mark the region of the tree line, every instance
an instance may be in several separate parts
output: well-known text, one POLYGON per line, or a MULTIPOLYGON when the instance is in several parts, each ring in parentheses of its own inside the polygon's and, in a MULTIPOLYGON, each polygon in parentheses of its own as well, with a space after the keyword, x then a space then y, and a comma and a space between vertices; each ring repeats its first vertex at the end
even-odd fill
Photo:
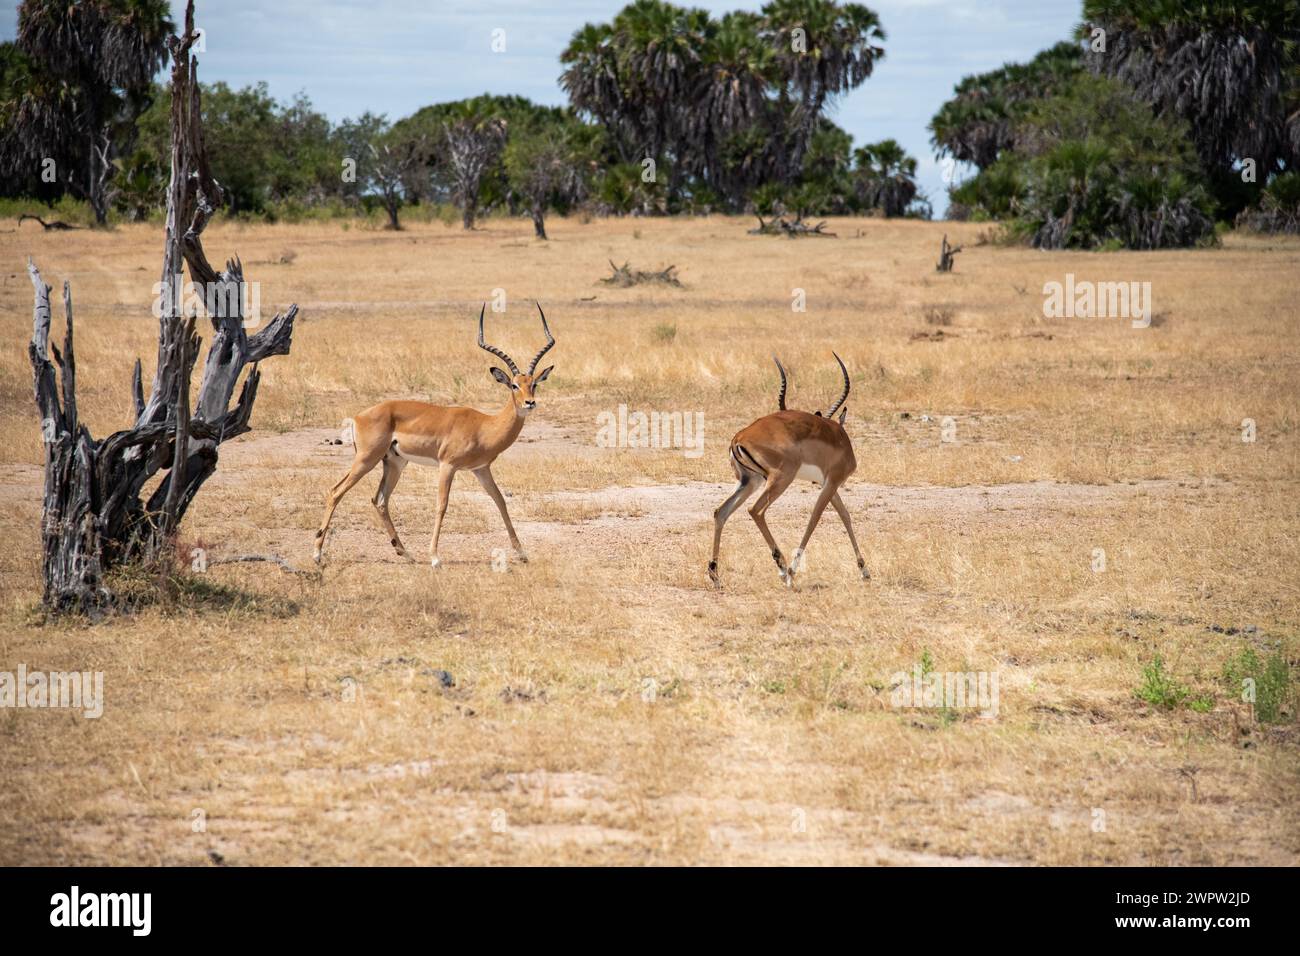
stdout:
MULTIPOLYGON (((303 95, 278 103, 263 83, 235 90, 219 82, 203 86, 204 117, 214 174, 227 190, 233 215, 273 219, 366 212, 399 229, 404 214, 455 211, 466 228, 496 210, 529 217, 542 238, 547 214, 582 209, 596 215, 730 213, 930 215, 929 201, 916 184, 917 162, 893 139, 859 146, 826 115, 838 98, 867 82, 885 55, 886 34, 876 14, 863 5, 822 0, 772 0, 756 12, 709 13, 656 0, 634 0, 607 22, 576 30, 557 64, 567 107, 541 106, 519 96, 486 95, 427 106, 395 121, 374 112, 333 124, 303 95)), ((937 156, 975 171, 950 187, 950 217, 1002 221, 1008 236, 1043 248, 1188 246, 1212 241, 1223 223, 1295 232, 1300 224, 1300 0, 1084 0, 1078 32, 1027 62, 964 78, 929 127, 937 156)), ((95 221, 149 218, 161 210, 168 159, 168 90, 155 83, 172 27, 165 0, 23 0, 15 42, 0 45, 0 195, 55 203, 69 196, 86 203, 95 221)))
POLYGON ((1241 225, 1264 231, 1300 232, 1300 2, 1295 0, 1083 0, 1082 22, 1073 41, 1062 41, 1029 61, 965 78, 931 121, 932 142, 939 155, 974 166, 976 174, 951 188, 949 216, 1006 222, 1009 235, 1041 248, 1153 248, 1187 246, 1214 241, 1217 223, 1241 225))
MULTIPOLYGON (((859 147, 824 114, 836 98, 863 83, 883 56, 885 35, 874 12, 861 5, 820 0, 774 0, 757 13, 734 12, 718 17, 656 0, 634 0, 607 23, 585 25, 561 55, 561 84, 571 100, 567 107, 546 107, 517 96, 484 96, 428 106, 395 121, 374 112, 333 124, 303 96, 277 103, 263 83, 236 90, 220 82, 203 86, 204 117, 214 174, 227 190, 233 214, 271 218, 382 209, 391 228, 400 228, 403 207, 455 205, 466 228, 494 209, 531 217, 538 237, 545 237, 545 215, 581 207, 602 215, 734 212, 821 214, 878 210, 885 215, 929 215, 915 182, 916 162, 893 140, 859 147)), ((168 162, 168 90, 154 83, 172 27, 165 2, 150 0, 26 0, 19 6, 17 40, 0 46, 0 159, 5 195, 53 202, 67 195, 86 202, 97 222, 148 217, 160 211, 168 162)))

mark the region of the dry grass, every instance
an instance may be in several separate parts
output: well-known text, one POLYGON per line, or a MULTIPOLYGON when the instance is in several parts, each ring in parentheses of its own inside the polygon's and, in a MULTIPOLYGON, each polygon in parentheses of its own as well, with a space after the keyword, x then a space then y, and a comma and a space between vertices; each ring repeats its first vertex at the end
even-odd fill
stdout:
MULTIPOLYGON (((528 241, 529 223, 492 220, 472 234, 434 224, 396 234, 328 226, 214 226, 204 237, 212 258, 240 253, 267 309, 301 304, 293 355, 266 362, 253 434, 231 444, 184 524, 185 541, 216 554, 267 551, 306 567, 323 491, 346 470, 351 450, 327 444, 344 417, 389 396, 492 407, 503 399, 472 339, 478 304, 505 288, 509 311, 490 317, 491 338, 520 357, 540 344, 532 298, 541 298, 559 341, 538 413, 496 467, 532 563, 492 573, 493 550, 507 544, 492 506, 472 479, 456 479, 439 571, 395 557, 370 513, 371 476, 339 508, 321 576, 295 576, 270 565, 215 565, 171 602, 93 628, 37 614, 40 453, 26 353, 32 307, 24 257, 74 286, 82 415, 97 437, 125 424, 131 363, 153 357, 156 326, 149 313, 161 237, 147 226, 57 235, 0 232, 0 532, 0 670, 103 670, 107 702, 99 721, 56 711, 0 710, 0 863, 661 863, 720 862, 1150 864, 1294 863, 1300 853, 1300 771, 1295 724, 1259 726, 1219 678, 1225 660, 1248 646, 1300 656, 1297 293, 1300 243, 1229 237, 1221 250, 1124 254, 1048 254, 976 243, 976 225, 834 221, 829 244, 746 236, 745 219, 550 222, 551 243, 528 241), (774 349, 792 372, 791 405, 823 408, 838 386, 833 347, 854 372, 848 423, 860 465, 846 492, 874 577, 863 585, 833 515, 815 535, 798 591, 783 590, 752 522, 739 512, 724 535, 722 590, 706 586, 711 511, 731 490, 725 443, 736 429, 775 406, 774 349), (1081 279, 1151 281, 1159 324, 1135 330, 1124 320, 1044 320, 1039 289, 1069 272, 1081 279), (927 657, 938 671, 997 671, 1000 715, 891 708, 890 679, 927 657), (598 448, 596 415, 618 409, 704 412, 705 452, 598 448), (1154 709, 1134 698, 1143 665, 1156 655, 1212 710, 1154 709), (609 260, 678 264, 684 288, 602 286, 609 260), (942 232, 967 249, 951 276, 933 272, 942 232), (1241 442, 1242 418, 1257 422, 1257 442, 1241 442), (1106 550, 1107 572, 1090 571, 1093 548, 1106 550), (796 288, 806 291, 807 313, 791 312, 796 288)), ((432 525, 433 474, 408 468, 392 508, 409 549, 423 557, 432 525)), ((788 552, 801 532, 813 495, 796 487, 773 510, 773 529, 788 552)))

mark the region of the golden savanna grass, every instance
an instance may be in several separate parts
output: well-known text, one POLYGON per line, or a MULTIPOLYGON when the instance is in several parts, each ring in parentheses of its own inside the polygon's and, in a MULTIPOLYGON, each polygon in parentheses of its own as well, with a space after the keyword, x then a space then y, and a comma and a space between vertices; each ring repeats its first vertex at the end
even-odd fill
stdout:
MULTIPOLYGON (((1242 650, 1300 655, 1297 290, 1300 242, 1229 235, 1219 249, 1144 253, 1043 253, 979 242, 979 225, 836 219, 837 240, 748 237, 749 220, 717 218, 550 222, 551 243, 532 241, 528 222, 492 219, 472 233, 434 223, 391 234, 346 225, 214 225, 204 237, 212 259, 239 253, 268 313, 296 301, 302 308, 291 355, 267 361, 251 434, 229 444, 183 525, 182 553, 201 546, 215 562, 160 603, 91 626, 38 612, 41 443, 31 398, 29 253, 52 284, 73 283, 81 415, 97 438, 126 425, 132 362, 153 363, 157 326, 150 313, 162 239, 156 226, 53 234, 0 222, 0 532, 0 670, 99 670, 105 674, 105 713, 99 721, 56 710, 0 710, 0 863, 903 863, 1202 864, 1294 863, 1300 850, 1300 765, 1294 719, 1261 725, 1221 673, 1242 650), (507 543, 493 506, 469 476, 456 479, 437 572, 425 563, 433 521, 434 473, 407 468, 391 509, 414 561, 398 559, 372 516, 373 472, 339 506, 320 575, 215 560, 244 552, 277 555, 307 570, 323 492, 347 470, 351 449, 331 444, 344 418, 385 397, 496 407, 505 399, 474 339, 478 306, 502 288, 508 310, 489 314, 489 337, 524 362, 542 342, 532 299, 541 300, 558 339, 539 409, 495 470, 532 561, 494 574, 493 552, 507 543), (853 371, 848 423, 860 466, 845 491, 874 578, 863 584, 833 513, 814 536, 797 590, 785 590, 751 520, 740 510, 724 533, 721 590, 705 578, 714 509, 733 487, 725 449, 732 433, 776 404, 775 350, 791 370, 791 406, 824 409, 839 389, 834 348, 853 371), (1150 281, 1156 320, 1147 330, 1120 319, 1044 319, 1042 285, 1066 276, 1098 281, 1150 281), (891 707, 893 676, 927 659, 936 671, 997 672, 999 715, 891 707), (705 453, 599 447, 598 414, 629 410, 704 413, 705 453), (1156 708, 1134 696, 1156 655, 1199 706, 1156 708), (683 288, 602 286, 609 259, 645 270, 677 265, 683 288), (933 270, 942 233, 965 246, 952 275, 933 270)), ((814 495, 804 484, 772 508, 772 528, 788 554, 802 532, 814 495)))

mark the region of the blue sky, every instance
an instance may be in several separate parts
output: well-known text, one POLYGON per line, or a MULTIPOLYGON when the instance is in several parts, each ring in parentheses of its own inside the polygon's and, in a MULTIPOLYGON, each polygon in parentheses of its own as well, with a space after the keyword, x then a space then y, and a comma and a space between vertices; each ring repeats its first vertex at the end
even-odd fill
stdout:
MULTIPOLYGON (((344 2, 340 0, 198 0, 196 23, 207 30, 207 51, 200 58, 200 79, 241 86, 265 80, 276 97, 286 99, 301 90, 334 122, 370 109, 396 119, 431 103, 488 92, 521 94, 541 103, 563 104, 566 100, 557 83, 560 51, 583 23, 609 20, 624 4, 618 0, 457 0, 344 2), (505 30, 505 52, 491 52, 492 31, 505 30)), ((1079 19, 1081 0, 865 0, 879 15, 887 34, 885 58, 862 87, 840 101, 830 116, 861 144, 893 136, 919 161, 919 180, 940 214, 947 203, 941 166, 933 157, 926 125, 961 77, 1026 58, 1068 36, 1079 19)), ((16 0, 0 0, 0 40, 12 39, 16 28, 16 0)), ((760 8, 761 2, 707 0, 691 4, 715 12, 760 8)), ((183 16, 183 3, 171 3, 177 23, 183 16)))

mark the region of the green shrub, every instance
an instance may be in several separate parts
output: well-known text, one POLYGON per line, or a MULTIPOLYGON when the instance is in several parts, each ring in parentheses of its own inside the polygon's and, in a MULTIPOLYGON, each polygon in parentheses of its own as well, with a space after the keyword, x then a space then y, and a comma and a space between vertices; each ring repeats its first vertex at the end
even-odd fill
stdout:
POLYGON ((1258 206, 1244 210, 1237 218, 1237 225, 1260 232, 1300 234, 1300 171, 1293 170, 1275 177, 1265 188, 1258 206))
POLYGON ((1246 648, 1236 658, 1228 659, 1223 668, 1223 679, 1232 691, 1254 705, 1256 717, 1264 723, 1278 723, 1293 717, 1290 666, 1281 652, 1276 650, 1266 661, 1261 661, 1253 648, 1246 648))
POLYGON ((1158 654, 1151 662, 1143 666, 1143 683, 1134 693, 1137 698, 1155 707, 1168 710, 1172 710, 1184 705, 1197 713, 1204 713, 1213 709, 1213 698, 1208 696, 1194 697, 1189 689, 1172 675, 1165 671, 1165 665, 1162 657, 1158 654))
POLYGON ((1018 219, 1020 230, 1035 248, 1112 248, 1149 249, 1193 246, 1215 241, 1214 204, 1182 125, 1153 115, 1150 107, 1115 81, 1081 74, 1067 90, 1022 105, 1013 146, 979 174, 950 191, 958 212, 971 219, 1018 219))
POLYGON ((1025 191, 1023 161, 1015 154, 1007 154, 983 171, 950 190, 950 201, 968 211, 963 217, 976 221, 1013 218, 1025 191))

